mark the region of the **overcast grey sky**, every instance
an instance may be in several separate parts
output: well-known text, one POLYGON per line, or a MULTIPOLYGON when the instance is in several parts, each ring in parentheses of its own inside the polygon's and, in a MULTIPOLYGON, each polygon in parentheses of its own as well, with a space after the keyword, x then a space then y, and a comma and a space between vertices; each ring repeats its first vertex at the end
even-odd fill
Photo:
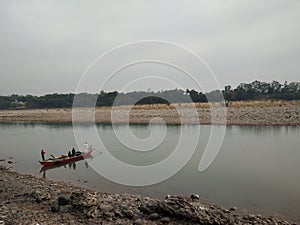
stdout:
MULTIPOLYGON (((113 1, 109 0, 81 1, 66 0, 48 1, 25 1, 3 0, 0 3, 0 26, 1 30, 0 39, 0 94, 5 95, 14 93, 25 94, 41 94, 57 92, 74 92, 77 84, 84 71, 91 62, 100 55, 118 45, 139 40, 150 39, 174 42, 187 47, 201 56, 215 73, 221 85, 230 84, 234 86, 242 82, 248 82, 258 79, 264 81, 299 81, 300 57, 300 0, 262 0, 194 1, 143 1, 139 0, 127 1, 113 1)), ((155 89, 155 82, 150 82, 144 87, 155 89)), ((182 80, 181 86, 189 88, 182 80)))

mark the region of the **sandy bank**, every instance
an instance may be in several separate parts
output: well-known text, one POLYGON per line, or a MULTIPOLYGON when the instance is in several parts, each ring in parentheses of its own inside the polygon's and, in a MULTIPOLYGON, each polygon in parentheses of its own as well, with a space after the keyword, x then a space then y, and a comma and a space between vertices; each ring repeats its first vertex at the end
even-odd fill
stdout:
POLYGON ((9 171, 6 167, 0 166, 0 224, 125 224, 213 224, 291 224, 286 221, 280 220, 273 217, 265 218, 259 215, 255 215, 243 212, 236 208, 226 209, 213 204, 203 203, 197 194, 190 197, 168 196, 164 199, 153 199, 137 195, 123 194, 112 194, 95 192, 81 187, 77 187, 70 184, 59 181, 52 181, 18 173, 9 171))
MULTIPOLYGON (((196 104, 173 104, 169 106, 165 105, 161 105, 125 106, 113 107, 114 122, 124 123, 128 122, 138 124, 148 124, 150 120, 155 123, 160 121, 152 121, 153 118, 162 118, 168 124, 224 124, 224 120, 222 120, 222 112, 216 108, 209 108, 209 105, 205 103, 200 103, 196 104), (215 112, 214 122, 212 120, 211 111, 215 112)), ((226 123, 232 125, 275 125, 300 126, 300 101, 293 101, 289 102, 279 101, 253 101, 251 102, 232 102, 226 105, 226 123)), ((38 109, 34 110, 4 110, 0 111, 0 121, 20 121, 43 122, 72 122, 72 109, 38 109)), ((99 107, 94 111, 91 109, 78 108, 75 121, 80 122, 93 122, 85 116, 91 113, 95 113, 95 119, 97 123, 109 123, 112 121, 111 117, 112 107, 99 107)))

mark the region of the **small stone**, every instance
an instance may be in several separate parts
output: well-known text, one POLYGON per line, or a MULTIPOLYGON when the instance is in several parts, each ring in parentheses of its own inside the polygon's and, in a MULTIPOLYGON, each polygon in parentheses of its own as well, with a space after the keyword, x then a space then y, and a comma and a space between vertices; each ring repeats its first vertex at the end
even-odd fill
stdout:
POLYGON ((12 164, 13 162, 12 161, 8 161, 8 164, 12 164))
POLYGON ((195 200, 199 200, 200 198, 198 194, 192 194, 191 197, 191 199, 195 200))
POLYGON ((144 197, 143 200, 145 201, 149 201, 150 199, 150 197, 144 197))
POLYGON ((236 211, 237 209, 237 207, 232 207, 228 210, 232 211, 236 211))
POLYGON ((97 207, 92 207, 92 209, 87 213, 87 217, 90 218, 96 218, 98 215, 98 211, 97 207))
POLYGON ((149 215, 148 219, 151 220, 158 220, 161 216, 157 213, 153 213, 149 215))
POLYGON ((35 197, 35 202, 37 203, 41 203, 42 201, 42 199, 38 197, 35 197))
POLYGON ((59 212, 59 206, 56 204, 51 205, 51 209, 50 207, 51 211, 52 212, 59 212))
POLYGON ((253 219, 257 218, 254 216, 256 215, 251 214, 248 214, 248 218, 253 219))
POLYGON ((124 216, 121 212, 117 210, 116 212, 115 210, 115 216, 119 217, 120 218, 124 218, 124 216))
POLYGON ((226 213, 230 213, 230 210, 226 209, 223 209, 223 212, 226 213))
POLYGON ((170 218, 168 217, 163 217, 160 221, 165 224, 166 224, 170 222, 170 218))
POLYGON ((66 213, 70 212, 71 209, 72 211, 72 206, 70 205, 66 205, 62 206, 59 206, 59 211, 62 213, 66 213))
POLYGON ((125 216, 123 217, 130 218, 134 218, 134 214, 135 215, 133 211, 129 209, 123 209, 121 213, 125 216))
POLYGON ((136 225, 143 225, 144 223, 145 222, 141 219, 138 219, 134 221, 133 224, 136 225))
POLYGON ((109 205, 103 205, 101 206, 100 207, 101 211, 105 212, 109 212, 113 210, 115 208, 113 206, 109 205))
POLYGON ((140 219, 142 218, 142 214, 138 213, 134 213, 132 217, 133 220, 140 219))
POLYGON ((58 199, 58 205, 65 206, 63 205, 68 205, 70 201, 69 200, 66 196, 59 196, 58 199))
POLYGON ((165 198, 165 199, 169 199, 171 196, 170 195, 166 195, 165 198))

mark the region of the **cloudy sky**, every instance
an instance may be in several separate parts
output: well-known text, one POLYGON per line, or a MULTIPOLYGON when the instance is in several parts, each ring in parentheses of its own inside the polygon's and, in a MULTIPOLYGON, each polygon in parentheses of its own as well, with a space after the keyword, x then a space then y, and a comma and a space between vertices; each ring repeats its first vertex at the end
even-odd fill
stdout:
MULTIPOLYGON (((139 0, 125 1, 98 0, 92 1, 75 1, 71 0, 59 1, 25 1, 3 0, 0 4, 0 94, 5 95, 14 93, 25 94, 29 93, 38 95, 56 92, 74 92, 86 68, 98 57, 116 46, 131 42, 143 40, 160 40, 179 44, 197 53, 214 72, 221 86, 228 84, 235 86, 242 82, 250 82, 256 79, 264 81, 299 81, 300 57, 300 0, 262 0, 194 1, 143 1, 139 0)), ((121 76, 130 77, 129 73, 136 73, 135 78, 128 78, 127 83, 143 74, 158 76, 157 71, 151 73, 148 67, 136 69, 130 68, 121 76)), ((172 87, 156 85, 160 82, 150 80, 139 85, 141 89, 158 89, 172 87)), ((110 85, 108 89, 122 89, 124 81, 110 85)), ((164 75, 171 80, 172 70, 164 69, 164 75)), ((185 88, 189 88, 190 84, 181 78, 180 85, 185 88)), ((99 76, 105 80, 107 75, 99 72, 99 76)))

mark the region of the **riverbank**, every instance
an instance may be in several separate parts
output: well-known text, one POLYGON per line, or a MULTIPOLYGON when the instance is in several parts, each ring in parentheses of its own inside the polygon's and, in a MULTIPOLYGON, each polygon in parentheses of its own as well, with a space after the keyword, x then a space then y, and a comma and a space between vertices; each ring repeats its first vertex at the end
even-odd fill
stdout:
MULTIPOLYGON (((277 126, 300 126, 300 101, 253 101, 249 102, 245 101, 243 102, 231 102, 227 104, 226 111, 226 122, 222 118, 223 112, 214 107, 210 108, 208 103, 186 104, 158 105, 120 106, 113 108, 114 116, 114 122, 121 123, 125 123, 129 122, 135 124, 148 124, 150 121, 156 123, 151 119, 158 117, 163 119, 166 124, 215 124, 242 125, 254 125, 277 126), (213 122, 211 114, 212 110, 216 114, 215 119, 213 122), (194 107, 198 113, 193 113, 194 107)), ((0 121, 6 121, 4 122, 15 121, 42 122, 72 122, 72 109, 45 109, 23 110, 4 110, 0 111, 0 121)), ((111 115, 112 107, 99 107, 95 110, 82 108, 77 109, 77 116, 73 119, 77 122, 94 122, 85 115, 95 112, 95 121, 98 123, 112 123, 111 115)), ((157 124, 162 121, 156 121, 157 124)))
POLYGON ((255 215, 243 212, 236 208, 226 209, 213 204, 203 203, 197 194, 190 197, 174 196, 168 196, 164 199, 154 199, 137 195, 123 194, 113 194, 96 192, 85 188, 76 186, 60 181, 53 181, 13 172, 4 166, 0 166, 0 224, 125 224, 214 224, 293 224, 273 217, 266 218, 260 215, 255 215))

